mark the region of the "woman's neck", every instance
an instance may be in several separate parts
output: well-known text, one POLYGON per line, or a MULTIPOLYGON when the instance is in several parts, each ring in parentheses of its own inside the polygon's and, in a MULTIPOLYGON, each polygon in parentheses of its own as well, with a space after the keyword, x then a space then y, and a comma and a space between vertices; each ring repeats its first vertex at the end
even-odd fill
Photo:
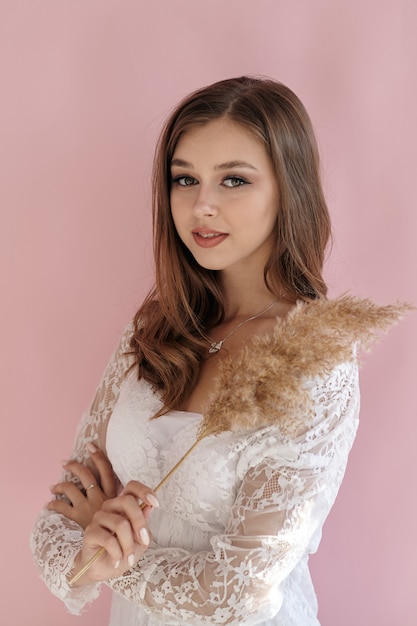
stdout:
POLYGON ((228 320, 243 317, 247 317, 255 314, 264 309, 269 305, 282 299, 270 291, 265 284, 263 274, 261 278, 248 276, 234 276, 233 278, 228 275, 222 275, 222 288, 224 296, 224 301, 225 319, 228 320))

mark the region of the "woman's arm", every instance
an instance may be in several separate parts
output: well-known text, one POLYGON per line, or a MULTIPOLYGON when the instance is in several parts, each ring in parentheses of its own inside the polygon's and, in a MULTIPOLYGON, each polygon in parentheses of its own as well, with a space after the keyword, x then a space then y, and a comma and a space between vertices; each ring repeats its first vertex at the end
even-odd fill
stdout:
MULTIPOLYGON (((97 585, 72 590, 67 583, 67 574, 72 570, 75 558, 82 546, 83 530, 80 523, 64 515, 58 504, 57 510, 43 509, 37 519, 31 535, 30 543, 33 554, 42 578, 53 594, 65 601, 70 611, 79 612, 85 603, 94 599, 99 593, 97 585)), ((86 466, 90 465, 88 444, 92 443, 104 451, 105 437, 108 421, 119 395, 122 383, 126 373, 132 363, 132 357, 126 355, 132 331, 132 325, 129 325, 123 334, 118 346, 105 371, 89 410, 83 417, 78 428, 71 463, 78 463, 86 466)), ((62 483, 73 483, 81 488, 82 486, 71 471, 66 471, 61 478, 62 483)), ((95 478, 100 478, 98 471, 95 478)), ((93 472, 94 467, 90 466, 93 472)))

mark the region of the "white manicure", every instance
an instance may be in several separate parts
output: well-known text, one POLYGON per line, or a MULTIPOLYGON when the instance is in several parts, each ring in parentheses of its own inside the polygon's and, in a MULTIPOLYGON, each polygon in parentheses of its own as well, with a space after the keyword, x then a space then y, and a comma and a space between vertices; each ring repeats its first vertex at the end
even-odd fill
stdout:
POLYGON ((98 450, 96 446, 93 443, 89 442, 86 445, 86 447, 87 451, 91 454, 95 454, 98 450))
POLYGON ((148 494, 146 497, 146 500, 154 507, 159 507, 159 502, 156 497, 152 494, 148 494))
POLYGON ((147 529, 143 527, 143 528, 140 529, 139 533, 143 543, 148 546, 150 542, 150 538, 147 529))
POLYGON ((135 563, 135 561, 134 554, 130 554, 127 560, 129 567, 133 567, 135 563))

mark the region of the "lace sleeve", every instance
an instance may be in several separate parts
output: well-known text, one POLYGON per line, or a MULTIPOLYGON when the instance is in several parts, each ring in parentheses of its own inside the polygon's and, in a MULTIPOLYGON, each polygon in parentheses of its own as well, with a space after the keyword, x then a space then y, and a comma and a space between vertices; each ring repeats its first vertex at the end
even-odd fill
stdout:
MULTIPOLYGON (((63 600, 71 613, 79 613, 85 604, 96 598, 99 593, 99 584, 70 589, 66 577, 73 566, 74 559, 82 546, 83 530, 77 523, 55 512, 43 509, 38 516, 30 538, 31 549, 42 578, 53 594, 63 600)), ((71 458, 87 464, 86 444, 93 441, 104 449, 105 435, 108 421, 118 397, 124 376, 132 362, 132 357, 126 354, 133 328, 131 323, 126 329, 103 375, 89 410, 84 415, 79 425, 71 458)), ((63 473, 61 481, 72 479, 69 474, 63 473)))
MULTIPOLYGON (((179 548, 159 548, 154 543, 134 568, 108 583, 112 588, 168 624, 172 621, 197 625, 218 624, 256 624, 275 615, 282 605, 283 582, 303 556, 315 549, 322 525, 332 505, 345 470, 348 454, 356 432, 358 399, 356 363, 335 370, 327 379, 315 386, 316 418, 313 427, 298 440, 274 447, 271 428, 265 429, 263 448, 266 454, 262 460, 249 461, 223 534, 211 538, 211 549, 192 554, 179 548)), ((258 450, 263 447, 258 438, 258 450)))

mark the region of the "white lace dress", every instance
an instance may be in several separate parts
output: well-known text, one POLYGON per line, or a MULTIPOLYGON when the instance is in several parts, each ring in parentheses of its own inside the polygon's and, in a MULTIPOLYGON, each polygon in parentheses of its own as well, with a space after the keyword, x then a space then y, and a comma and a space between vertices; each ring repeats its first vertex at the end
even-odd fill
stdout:
MULTIPOLYGON (((161 506, 153 511, 149 524, 154 541, 138 564, 123 575, 107 582, 114 592, 110 622, 112 626, 204 625, 225 624, 242 625, 317 626, 317 604, 308 569, 308 556, 316 550, 320 540, 322 526, 337 495, 357 428, 359 397, 356 359, 338 365, 328 374, 305 382, 314 400, 314 419, 307 432, 295 439, 283 435, 276 425, 243 434, 228 432, 203 439, 158 494, 161 506)), ((80 423, 73 458, 86 461, 86 442, 93 441, 105 450, 122 485, 134 478, 154 487, 194 442, 202 416, 185 412, 173 412, 156 420, 148 419, 160 407, 160 399, 145 381, 138 381, 134 372, 124 375, 132 361, 123 354, 131 332, 128 328, 104 375, 90 410, 80 423)), ((39 515, 31 537, 31 545, 43 579, 53 593, 63 600, 70 611, 76 613, 99 595, 100 584, 71 589, 65 580, 82 543, 83 532, 78 524, 45 509, 39 515)))

